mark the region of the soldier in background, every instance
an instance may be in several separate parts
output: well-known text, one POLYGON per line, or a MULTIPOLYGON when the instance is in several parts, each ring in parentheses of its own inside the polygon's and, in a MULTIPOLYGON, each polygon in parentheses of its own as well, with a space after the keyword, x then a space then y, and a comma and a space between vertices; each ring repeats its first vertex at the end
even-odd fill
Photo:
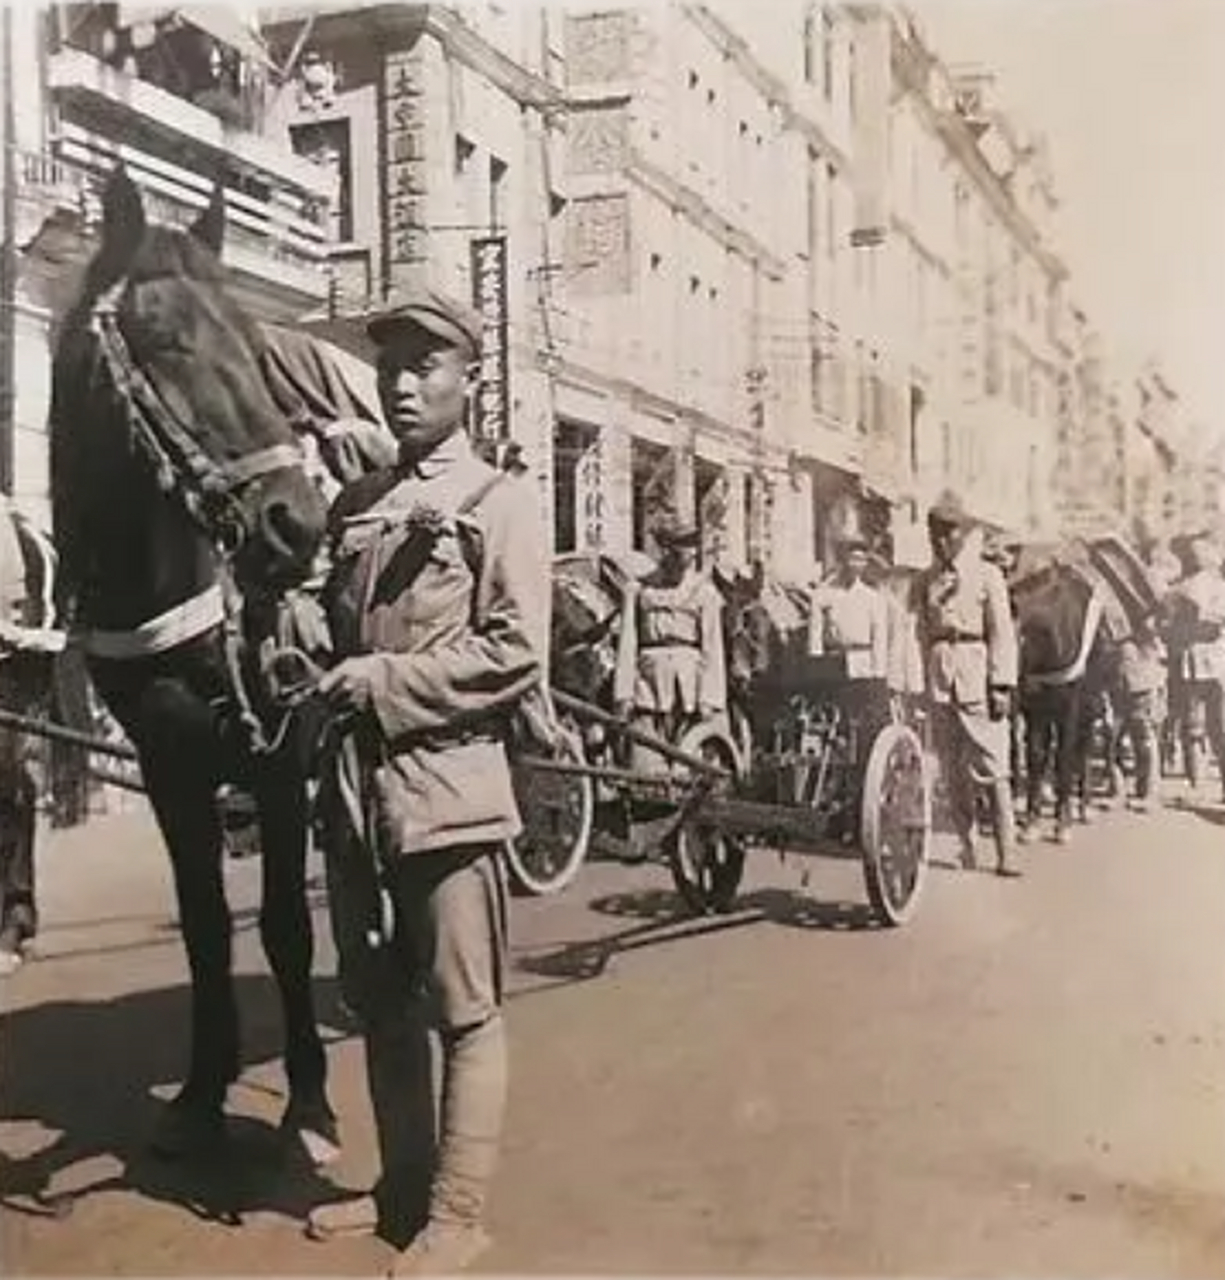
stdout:
POLYGON ((870 734, 890 718, 889 695, 890 623, 888 603, 882 590, 867 581, 870 563, 868 542, 860 537, 844 537, 837 545, 839 565, 834 577, 821 583, 811 595, 808 651, 813 655, 840 654, 844 661, 849 696, 868 717, 870 734))
POLYGON ((1198 790, 1200 778, 1199 741, 1206 737, 1215 758, 1222 784, 1225 788, 1225 581, 1221 573, 1221 554, 1205 530, 1188 539, 1187 555, 1189 573, 1172 587, 1166 598, 1165 609, 1169 656, 1170 704, 1179 726, 1187 780, 1192 794, 1198 790))
POLYGON ((1017 876, 1015 822, 1009 776, 1009 720, 1018 680, 1018 644, 1006 584, 998 567, 986 562, 970 516, 957 495, 945 492, 929 512, 928 527, 933 563, 916 579, 913 602, 919 641, 924 660, 933 740, 947 788, 963 866, 973 868, 977 863, 975 847, 976 785, 980 779, 990 786, 998 875, 1017 876))
MULTIPOLYGON (((53 679, 52 655, 63 648, 64 635, 54 630, 52 598, 55 558, 50 542, 21 517, 8 496, 0 492, 0 708, 27 717, 47 714, 52 697, 53 679)), ((35 866, 36 818, 39 789, 31 765, 37 750, 29 734, 0 727, 0 977, 17 971, 38 930, 35 866)))
MULTIPOLYGON (((718 590, 696 563, 701 534, 695 526, 667 516, 652 532, 662 554, 657 570, 642 579, 627 581, 612 697, 619 714, 653 736, 675 743, 692 725, 725 717, 727 710, 727 686, 723 626, 723 602, 718 590)), ((631 767, 654 775, 667 770, 667 762, 655 751, 635 745, 631 752, 631 767)))

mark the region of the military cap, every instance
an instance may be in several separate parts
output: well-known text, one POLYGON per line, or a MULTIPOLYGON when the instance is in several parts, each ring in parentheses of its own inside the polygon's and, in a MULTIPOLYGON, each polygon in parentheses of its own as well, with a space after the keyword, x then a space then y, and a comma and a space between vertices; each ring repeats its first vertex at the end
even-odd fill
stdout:
POLYGON ((836 538, 836 548, 839 554, 845 555, 854 552, 862 552, 866 553, 870 551, 870 547, 866 538, 857 534, 847 534, 836 538))
POLYGON ((940 495, 930 509, 927 518, 929 524, 941 524, 962 527, 975 523, 973 519, 960 496, 947 488, 940 495))
POLYGON ((371 318, 367 324, 367 333, 376 346, 384 346, 398 334, 415 330, 432 336, 461 349, 474 358, 481 353, 482 320, 471 307, 437 290, 417 290, 397 304, 371 318))
POLYGON ((700 543, 700 532, 696 524, 674 515, 669 515, 660 519, 652 530, 655 541, 662 546, 681 547, 697 547, 700 543))

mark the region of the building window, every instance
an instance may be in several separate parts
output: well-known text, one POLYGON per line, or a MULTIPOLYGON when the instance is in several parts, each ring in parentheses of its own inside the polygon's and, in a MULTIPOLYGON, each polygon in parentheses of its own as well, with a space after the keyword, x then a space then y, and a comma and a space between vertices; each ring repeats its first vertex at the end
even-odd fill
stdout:
POLYGON ((477 146, 458 133, 455 137, 454 164, 454 173, 456 177, 465 177, 470 173, 477 146))
POLYGON ((838 226, 837 193, 837 172, 833 164, 826 162, 824 180, 825 186, 826 257, 832 262, 836 256, 839 230, 838 226))
POLYGON ((850 119, 854 122, 858 120, 857 98, 858 94, 857 81, 857 60, 856 45, 853 38, 848 42, 847 57, 847 102, 850 119))
POLYGON ((805 13, 803 27, 802 47, 803 61, 803 72, 805 83, 810 84, 815 84, 816 76, 818 29, 817 15, 810 6, 805 13))
POLYGON ((825 100, 832 103, 834 88, 834 65, 835 31, 834 18, 831 9, 827 6, 822 8, 821 15, 822 39, 822 89, 825 100))
POLYGON ((491 156, 489 163, 489 226, 495 230, 505 225, 505 195, 508 164, 495 156, 491 156))
POLYGON ((294 152, 326 168, 332 179, 332 191, 328 205, 331 239, 338 243, 350 243, 354 237, 350 121, 345 119, 297 126, 290 128, 290 139, 294 152))

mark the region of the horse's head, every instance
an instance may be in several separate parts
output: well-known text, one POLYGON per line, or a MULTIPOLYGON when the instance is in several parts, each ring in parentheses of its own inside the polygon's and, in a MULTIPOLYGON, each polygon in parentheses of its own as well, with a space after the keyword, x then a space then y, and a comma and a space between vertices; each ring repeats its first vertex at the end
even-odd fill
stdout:
POLYGON ((215 549, 228 557, 241 587, 267 590, 294 584, 307 574, 323 534, 326 514, 321 496, 309 479, 291 427, 273 400, 263 375, 264 336, 228 294, 220 255, 225 219, 221 191, 188 231, 148 225, 136 184, 119 168, 104 192, 101 247, 89 267, 86 288, 76 314, 77 351, 88 362, 59 372, 91 397, 75 411, 93 420, 93 434, 115 427, 113 450, 126 451, 141 469, 146 486, 153 477, 164 494, 180 504, 215 549))

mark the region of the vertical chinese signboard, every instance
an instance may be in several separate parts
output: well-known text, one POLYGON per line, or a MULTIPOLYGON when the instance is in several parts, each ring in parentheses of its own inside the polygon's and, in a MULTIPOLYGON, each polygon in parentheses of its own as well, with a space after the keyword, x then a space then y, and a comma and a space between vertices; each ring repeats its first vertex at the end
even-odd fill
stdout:
POLYGON ((474 411, 473 434, 479 440, 502 442, 510 439, 510 419, 507 284, 507 241, 504 235, 477 238, 471 244, 471 274, 474 306, 482 321, 482 360, 474 411))
POLYGON ((424 67, 420 51, 387 54, 384 66, 384 96, 386 155, 385 192, 389 283, 394 288, 409 269, 419 268, 426 262, 428 250, 424 203, 427 190, 426 171, 426 123, 424 109, 424 67))

